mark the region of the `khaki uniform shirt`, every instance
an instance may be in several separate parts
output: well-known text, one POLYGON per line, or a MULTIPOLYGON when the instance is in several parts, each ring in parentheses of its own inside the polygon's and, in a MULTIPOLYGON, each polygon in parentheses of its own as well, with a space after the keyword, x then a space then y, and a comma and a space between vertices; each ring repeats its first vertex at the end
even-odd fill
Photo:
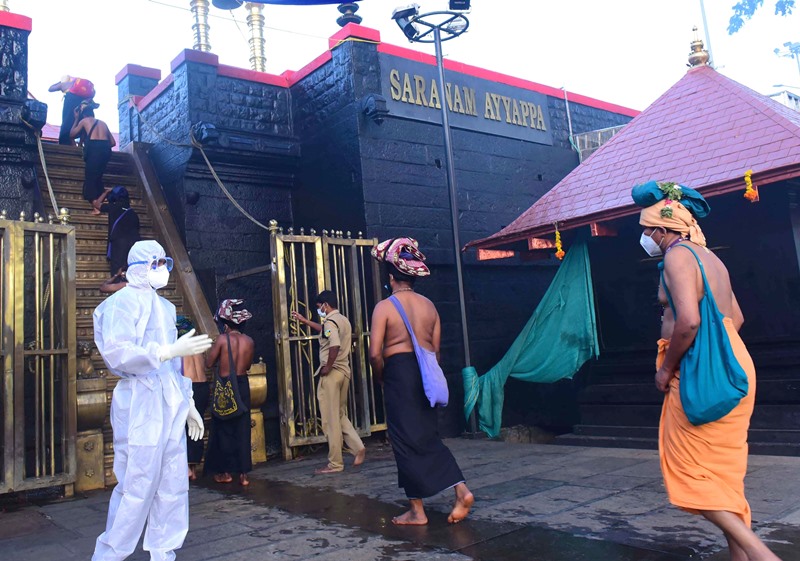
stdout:
POLYGON ((327 316, 323 322, 320 338, 320 360, 321 366, 327 365, 330 347, 339 346, 339 352, 332 367, 344 373, 349 379, 350 375, 350 358, 352 343, 352 332, 351 325, 348 319, 337 310, 327 316))

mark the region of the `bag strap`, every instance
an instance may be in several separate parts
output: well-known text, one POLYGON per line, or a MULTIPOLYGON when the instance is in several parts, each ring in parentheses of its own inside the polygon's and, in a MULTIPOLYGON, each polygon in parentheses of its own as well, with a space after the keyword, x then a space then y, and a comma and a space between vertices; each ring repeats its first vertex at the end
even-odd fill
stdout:
POLYGON ((229 357, 229 364, 230 370, 229 375, 238 376, 238 370, 236 366, 231 347, 230 340, 230 334, 226 332, 227 346, 228 353, 229 357))
MULTIPOLYGON (((681 243, 674 247, 684 247, 690 251, 694 256, 699 266, 704 285, 705 292, 704 297, 707 297, 716 309, 719 310, 710 288, 705 272, 703 264, 696 252, 688 245, 681 243)), ((677 319, 677 313, 671 295, 664 279, 663 260, 659 265, 660 270, 661 284, 663 287, 669 303, 677 319)))
POLYGON ((91 139, 91 135, 94 130, 96 127, 99 121, 96 117, 94 123, 90 129, 86 137, 86 139, 87 141, 91 139))
POLYGON ((412 340, 413 345, 416 350, 419 346, 415 335, 412 327, 402 305, 396 297, 393 294, 389 299, 393 304, 399 313, 405 324, 412 340))
POLYGON ((119 222, 127 212, 128 212, 132 209, 129 208, 124 211, 116 220, 112 226, 111 230, 109 233, 109 242, 114 232, 116 227, 119 222))

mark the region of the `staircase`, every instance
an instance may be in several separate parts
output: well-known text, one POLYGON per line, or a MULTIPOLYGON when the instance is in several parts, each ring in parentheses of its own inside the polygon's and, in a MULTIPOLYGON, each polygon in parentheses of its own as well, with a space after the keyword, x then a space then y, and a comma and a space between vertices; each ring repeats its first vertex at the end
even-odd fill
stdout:
MULTIPOLYGON (((94 347, 92 316, 94 310, 107 296, 99 291, 100 284, 111 276, 106 258, 108 225, 108 215, 91 215, 91 205, 82 198, 84 167, 81 150, 77 147, 43 143, 47 170, 58 206, 69 209, 70 223, 76 229, 76 316, 78 341, 87 340, 94 347)), ((155 176, 151 169, 143 170, 141 165, 149 166, 149 161, 142 162, 142 156, 135 146, 130 152, 114 152, 103 177, 105 186, 124 185, 129 193, 132 207, 139 215, 141 239, 157 239, 175 261, 169 284, 158 292, 176 306, 178 315, 193 317, 200 332, 217 333, 206 328, 213 323, 210 311, 199 290, 186 254, 164 203, 159 184, 153 184, 155 176), (187 302, 187 286, 196 293, 187 302)), ((112 427, 107 413, 103 429, 105 485, 116 483, 113 472, 112 427)), ((106 378, 107 400, 110 408, 111 394, 118 378, 109 374, 98 352, 93 348, 92 361, 96 374, 106 378)), ((52 208, 44 172, 39 161, 37 177, 46 213, 58 216, 58 211, 52 208)))

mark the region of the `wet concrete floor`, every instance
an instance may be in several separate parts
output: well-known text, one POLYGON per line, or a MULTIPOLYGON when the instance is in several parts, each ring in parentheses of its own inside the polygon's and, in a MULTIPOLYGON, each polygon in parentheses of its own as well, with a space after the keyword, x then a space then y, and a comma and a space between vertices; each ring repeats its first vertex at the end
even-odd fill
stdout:
POLYGON ((277 508, 292 514, 315 518, 327 523, 339 524, 419 546, 459 553, 479 561, 501 560, 506 561, 582 561, 587 560, 648 561, 688 559, 692 553, 685 548, 661 548, 653 550, 574 536, 560 531, 508 522, 497 522, 468 519, 456 525, 447 523, 446 515, 429 511, 429 524, 425 526, 395 526, 390 520, 397 515, 397 505, 385 503, 363 495, 348 495, 280 482, 251 478, 250 488, 222 487, 206 479, 204 486, 225 494, 240 496, 255 504, 277 508))

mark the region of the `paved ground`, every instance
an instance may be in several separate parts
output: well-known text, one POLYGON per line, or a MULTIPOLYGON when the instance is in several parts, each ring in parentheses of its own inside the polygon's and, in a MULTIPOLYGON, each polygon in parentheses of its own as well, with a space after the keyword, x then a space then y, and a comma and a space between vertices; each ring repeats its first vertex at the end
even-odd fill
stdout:
MULTIPOLYGON (((456 456, 477 499, 470 520, 455 526, 445 523, 452 497, 445 494, 428 502, 430 525, 420 528, 397 528, 389 520, 404 509, 403 493, 396 486, 396 474, 390 448, 371 442, 366 464, 337 475, 313 476, 313 469, 325 463, 322 455, 291 462, 271 461, 258 467, 253 473, 249 489, 205 481, 192 487, 190 531, 177 559, 200 561, 286 560, 295 559, 374 561, 392 560, 575 561, 587 560, 644 561, 691 559, 722 560, 722 542, 717 531, 704 521, 667 505, 658 468, 657 454, 653 451, 505 443, 482 440, 457 439, 446 441, 456 456)), ((39 505, 21 505, 0 516, 0 559, 18 561, 66 561, 89 560, 95 537, 103 530, 109 492, 104 490, 71 500, 39 505)), ((752 456, 746 485, 754 516, 754 528, 785 561, 800 560, 800 458, 752 456)), ((144 561, 149 558, 139 549, 130 560, 144 561)))

